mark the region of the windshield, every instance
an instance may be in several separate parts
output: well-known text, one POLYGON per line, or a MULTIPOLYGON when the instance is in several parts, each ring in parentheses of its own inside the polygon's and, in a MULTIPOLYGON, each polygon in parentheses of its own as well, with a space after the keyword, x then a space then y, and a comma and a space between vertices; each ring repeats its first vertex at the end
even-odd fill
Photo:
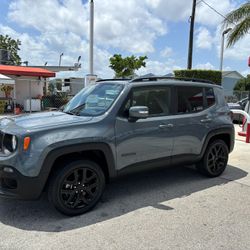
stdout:
POLYGON ((106 112, 119 95, 123 88, 123 84, 111 83, 99 83, 101 84, 92 85, 85 88, 81 91, 74 97, 68 103, 63 110, 63 112, 75 115, 86 116, 95 116, 100 115, 106 112))

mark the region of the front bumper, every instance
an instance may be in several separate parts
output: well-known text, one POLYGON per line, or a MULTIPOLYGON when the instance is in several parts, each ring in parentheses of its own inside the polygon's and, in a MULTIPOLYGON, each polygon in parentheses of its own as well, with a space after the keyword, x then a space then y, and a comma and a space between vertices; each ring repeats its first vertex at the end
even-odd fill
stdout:
POLYGON ((0 166, 0 196, 3 197, 21 199, 27 200, 31 200, 38 199, 40 196, 42 192, 43 186, 41 182, 40 180, 39 182, 39 177, 29 177, 25 176, 20 173, 15 169, 8 166, 0 166), (14 172, 6 172, 4 169, 7 167, 11 168, 14 172))

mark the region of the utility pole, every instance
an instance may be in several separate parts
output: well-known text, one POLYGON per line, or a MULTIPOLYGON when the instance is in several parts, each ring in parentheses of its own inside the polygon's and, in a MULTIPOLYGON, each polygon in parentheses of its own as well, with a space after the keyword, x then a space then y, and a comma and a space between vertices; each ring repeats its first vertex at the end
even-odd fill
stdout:
POLYGON ((89 47, 90 45, 89 50, 89 72, 92 76, 93 74, 93 47, 94 31, 94 4, 93 0, 91 0, 90 3, 90 30, 89 47))
MULTIPOLYGON (((93 49, 94 41, 94 0, 90 0, 90 17, 89 34, 89 75, 88 73, 85 77, 84 83, 84 87, 86 87, 92 84, 96 84, 95 83, 97 80, 97 75, 94 75, 94 68, 93 53, 94 47, 93 49)), ((80 61, 79 57, 78 59, 78 63, 80 61)))
POLYGON ((196 4, 196 0, 193 0, 192 13, 191 17, 190 18, 190 28, 189 41, 188 56, 187 69, 192 69, 192 64, 193 48, 193 42, 194 28, 195 20, 196 4))

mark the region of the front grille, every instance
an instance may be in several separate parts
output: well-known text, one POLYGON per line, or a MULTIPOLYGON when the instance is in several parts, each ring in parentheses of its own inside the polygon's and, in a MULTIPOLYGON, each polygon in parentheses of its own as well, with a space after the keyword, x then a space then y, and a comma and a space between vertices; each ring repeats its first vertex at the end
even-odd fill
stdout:
POLYGON ((3 153, 3 146, 4 136, 4 132, 3 134, 1 130, 0 132, 0 153, 3 153))

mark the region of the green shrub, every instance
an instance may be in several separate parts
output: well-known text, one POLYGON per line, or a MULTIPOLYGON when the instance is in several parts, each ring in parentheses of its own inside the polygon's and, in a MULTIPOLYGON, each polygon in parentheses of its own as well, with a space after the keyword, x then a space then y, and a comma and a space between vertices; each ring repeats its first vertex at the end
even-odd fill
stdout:
POLYGON ((193 69, 195 70, 176 70, 174 71, 175 77, 186 78, 195 78, 199 79, 208 80, 213 82, 218 85, 221 85, 222 74, 221 71, 211 70, 199 70, 193 69))
POLYGON ((247 77, 242 79, 238 80, 235 86, 234 85, 234 90, 237 91, 250 91, 250 75, 247 75, 247 77))

